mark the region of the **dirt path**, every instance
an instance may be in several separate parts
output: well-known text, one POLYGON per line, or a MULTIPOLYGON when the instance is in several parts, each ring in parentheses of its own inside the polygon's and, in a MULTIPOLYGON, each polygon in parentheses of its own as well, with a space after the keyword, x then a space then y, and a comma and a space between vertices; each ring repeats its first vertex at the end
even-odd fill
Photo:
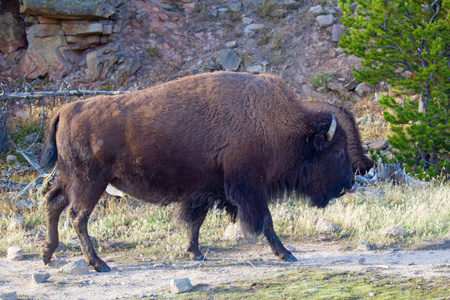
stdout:
MULTIPOLYGON (((156 295, 169 288, 171 280, 188 277, 193 285, 216 285, 229 283, 241 279, 257 279, 272 275, 277 272, 310 266, 339 271, 375 272, 379 274, 397 274, 402 276, 430 278, 437 276, 445 276, 450 278, 450 251, 447 247, 436 250, 419 251, 389 250, 377 251, 343 250, 341 245, 332 242, 316 244, 290 244, 296 248, 293 252, 299 259, 299 263, 283 263, 274 258, 266 246, 254 245, 237 247, 225 253, 209 252, 209 262, 193 262, 180 260, 171 263, 137 260, 133 263, 124 263, 126 255, 123 251, 103 257, 114 270, 109 273, 97 273, 92 270, 86 275, 78 276, 59 273, 57 268, 44 267, 42 262, 37 257, 29 258, 19 261, 8 261, 5 257, 0 258, 0 292, 7 293, 16 291, 19 298, 38 299, 91 299, 94 294, 96 299, 118 299, 128 297, 142 297, 156 295), (30 284, 31 275, 40 271, 45 271, 51 275, 48 282, 36 285, 30 284)), ((67 261, 80 260, 81 256, 67 258, 67 261)))

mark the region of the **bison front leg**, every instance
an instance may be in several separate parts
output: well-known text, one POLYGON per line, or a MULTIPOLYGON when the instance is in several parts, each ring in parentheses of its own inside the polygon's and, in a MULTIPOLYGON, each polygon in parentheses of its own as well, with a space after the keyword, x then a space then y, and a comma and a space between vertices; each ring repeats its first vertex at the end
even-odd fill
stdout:
POLYGON ((296 257, 288 250, 284 247, 282 243, 276 234, 273 228, 273 223, 271 219, 267 221, 266 221, 264 229, 264 234, 269 243, 270 246, 274 254, 282 260, 285 261, 290 262, 294 262, 298 261, 296 257))
MULTIPOLYGON (((297 260, 292 254, 292 253, 285 248, 273 229, 273 221, 268 206, 269 195, 265 186, 256 180, 252 180, 251 177, 241 177, 238 182, 226 181, 226 193, 232 203, 238 207, 238 214, 242 229, 247 232, 255 234, 264 233, 274 254, 282 260, 292 262, 297 260)), ((245 172, 240 173, 245 174, 245 172)))
POLYGON ((49 263, 54 252, 58 246, 59 240, 58 228, 58 224, 61 212, 68 206, 67 200, 64 196, 60 187, 57 186, 47 193, 45 199, 45 208, 47 228, 47 236, 46 240, 43 245, 41 252, 41 257, 45 265, 49 263))

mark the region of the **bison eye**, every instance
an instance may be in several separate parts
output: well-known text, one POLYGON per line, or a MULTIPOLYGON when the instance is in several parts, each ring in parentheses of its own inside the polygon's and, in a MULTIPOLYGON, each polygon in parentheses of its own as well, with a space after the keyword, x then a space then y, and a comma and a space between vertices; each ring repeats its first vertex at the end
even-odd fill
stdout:
POLYGON ((334 152, 338 155, 341 155, 342 151, 343 150, 337 150, 334 152))

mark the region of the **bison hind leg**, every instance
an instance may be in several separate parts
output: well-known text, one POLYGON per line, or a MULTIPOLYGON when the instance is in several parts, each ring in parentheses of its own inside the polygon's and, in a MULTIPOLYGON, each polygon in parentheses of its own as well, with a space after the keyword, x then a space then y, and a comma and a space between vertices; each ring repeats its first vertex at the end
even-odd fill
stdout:
POLYGON ((43 244, 41 252, 41 257, 45 265, 49 263, 54 252, 58 246, 59 242, 58 224, 60 216, 63 210, 67 207, 68 203, 67 198, 64 194, 61 187, 57 184, 56 186, 45 195, 45 203, 44 201, 45 208, 47 228, 47 236, 46 240, 43 244))
POLYGON ((94 184, 83 181, 75 180, 72 183, 70 197, 70 205, 68 211, 69 216, 80 243, 81 248, 87 262, 87 264, 93 266, 97 272, 108 272, 112 270, 97 254, 94 248, 88 233, 88 223, 90 215, 106 187, 107 183, 102 184, 98 181, 94 184))

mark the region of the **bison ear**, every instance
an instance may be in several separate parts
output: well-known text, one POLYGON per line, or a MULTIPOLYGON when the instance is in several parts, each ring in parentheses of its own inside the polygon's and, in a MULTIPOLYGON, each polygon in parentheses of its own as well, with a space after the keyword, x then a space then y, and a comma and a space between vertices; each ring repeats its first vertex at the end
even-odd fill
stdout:
POLYGON ((312 144, 316 151, 322 152, 330 143, 333 139, 336 131, 337 125, 337 121, 335 115, 324 117, 320 118, 316 120, 314 125, 316 130, 314 135, 312 139, 312 144))

